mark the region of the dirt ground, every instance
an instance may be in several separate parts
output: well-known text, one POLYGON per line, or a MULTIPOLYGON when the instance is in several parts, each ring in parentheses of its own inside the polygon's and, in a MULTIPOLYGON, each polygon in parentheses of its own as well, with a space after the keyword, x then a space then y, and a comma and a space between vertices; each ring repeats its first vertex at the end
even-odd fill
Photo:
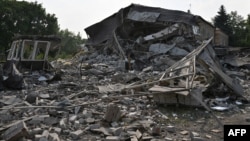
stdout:
MULTIPOLYGON (((162 106, 157 108, 169 117, 169 119, 164 121, 159 121, 161 122, 169 124, 175 126, 178 131, 177 133, 178 133, 184 130, 191 132, 195 132, 199 134, 204 140, 212 140, 216 141, 223 140, 223 126, 222 127, 215 118, 207 111, 202 108, 181 107, 171 106, 162 106)), ((250 114, 250 108, 249 104, 244 106, 240 107, 239 108, 221 112, 216 111, 212 111, 212 112, 220 121, 223 125, 229 125, 229 124, 236 125, 248 125, 250 124, 249 120, 250 114)), ((190 133, 186 135, 174 134, 168 134, 173 138, 185 138, 189 139, 190 133)))

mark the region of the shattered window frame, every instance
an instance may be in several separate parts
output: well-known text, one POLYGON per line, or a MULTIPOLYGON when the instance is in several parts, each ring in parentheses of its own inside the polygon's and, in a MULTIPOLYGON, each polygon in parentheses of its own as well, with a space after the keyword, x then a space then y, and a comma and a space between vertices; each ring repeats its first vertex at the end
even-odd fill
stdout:
POLYGON ((20 59, 21 47, 22 47, 21 44, 22 46, 22 41, 20 40, 18 41, 17 41, 15 50, 14 55, 14 59, 20 59))
POLYGON ((33 59, 36 60, 46 60, 48 57, 49 49, 51 45, 51 42, 45 41, 36 41, 35 46, 33 59), (45 46, 40 46, 41 44, 45 44, 45 46), (40 55, 43 55, 41 59, 40 56, 40 55))
POLYGON ((35 40, 37 41, 31 40, 23 40, 22 46, 21 57, 22 60, 33 61, 43 61, 47 59, 49 50, 51 43, 49 41, 45 41, 35 40), (38 57, 39 53, 39 49, 43 48, 46 48, 41 50, 44 50, 44 54, 42 58, 40 58, 38 57), (43 43, 47 44, 44 46, 38 46, 41 44, 45 44, 43 43))
POLYGON ((22 59, 20 60, 35 61, 43 61, 47 59, 48 57, 49 50, 51 45, 51 42, 49 41, 44 41, 36 40, 38 41, 30 40, 16 40, 15 42, 14 40, 11 46, 11 50, 10 48, 7 58, 7 60, 17 60, 22 59), (40 51, 42 50, 43 56, 41 57, 37 57, 42 54, 38 52, 40 51), (27 54, 27 55, 24 54, 28 53, 27 54), (30 49, 27 49, 28 48, 30 49))
POLYGON ((10 48, 8 53, 6 62, 5 63, 6 69, 11 63, 18 64, 20 67, 24 69, 37 70, 52 70, 53 68, 49 61, 50 52, 53 51, 54 54, 59 50, 56 48, 60 48, 61 38, 57 36, 53 35, 39 36, 41 35, 19 35, 21 36, 16 36, 14 37, 10 48))
POLYGON ((41 59, 44 60, 47 58, 48 53, 48 49, 50 45, 50 43, 46 42, 37 42, 36 44, 36 48, 34 56, 34 59, 37 60, 41 59))
POLYGON ((21 57, 22 60, 31 60, 33 55, 34 49, 34 44, 32 40, 23 40, 22 46, 21 57), (27 43, 28 42, 30 43, 27 43))
POLYGON ((8 54, 7 59, 7 60, 11 60, 14 59, 14 55, 16 50, 16 45, 18 41, 19 43, 19 40, 12 42, 11 47, 8 54))

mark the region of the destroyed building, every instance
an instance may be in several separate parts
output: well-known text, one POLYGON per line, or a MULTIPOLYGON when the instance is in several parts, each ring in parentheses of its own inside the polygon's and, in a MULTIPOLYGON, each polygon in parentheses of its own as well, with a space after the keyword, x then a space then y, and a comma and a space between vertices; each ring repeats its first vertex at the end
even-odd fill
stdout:
POLYGON ((11 47, 8 53, 7 59, 6 63, 13 62, 16 64, 20 65, 24 68, 30 69, 32 70, 51 69, 51 67, 48 61, 48 57, 51 52, 57 48, 61 40, 60 38, 53 35, 47 36, 42 36, 24 35, 14 36, 11 46, 11 47))
POLYGON ((146 69, 153 72, 157 72, 156 76, 149 78, 141 78, 143 81, 134 82, 133 86, 124 86, 124 89, 132 89, 146 86, 146 91, 162 93, 158 95, 154 95, 156 101, 160 103, 166 103, 170 104, 179 103, 186 105, 192 105, 196 106, 200 105, 203 99, 202 92, 212 93, 216 97, 225 91, 224 85, 230 89, 232 93, 240 97, 245 93, 242 86, 235 80, 226 75, 212 47, 217 43, 228 42, 226 36, 212 38, 215 36, 223 36, 209 22, 205 21, 202 17, 190 14, 182 11, 170 10, 133 4, 120 10, 116 13, 105 19, 85 29, 88 37, 86 45, 102 51, 101 54, 110 55, 114 53, 120 56, 124 61, 123 68, 130 70, 144 71, 146 69), (196 98, 188 96, 191 91, 197 88, 202 89, 196 98), (223 88, 219 87, 223 84, 223 88))
MULTIPOLYGON (((151 34, 154 33, 163 34, 160 36, 155 38, 167 38, 163 35, 167 33, 167 29, 164 28, 174 25, 172 23, 178 23, 181 29, 178 34, 187 35, 193 32, 190 36, 198 35, 196 37, 200 40, 204 40, 216 36, 221 36, 221 31, 216 27, 216 31, 219 34, 215 34, 215 27, 210 23, 203 19, 202 17, 181 11, 174 10, 170 10, 159 8, 143 6, 141 5, 132 4, 129 6, 124 8, 105 19, 85 29, 86 32, 89 38, 87 44, 87 45, 96 46, 109 42, 113 39, 116 34, 119 34, 120 38, 124 40, 128 40, 131 39, 136 40, 143 35, 151 35, 153 36, 158 34, 151 34)), ((144 40, 146 41, 150 41, 149 37, 144 40)), ((222 39, 228 42, 226 38, 222 39)), ((172 37, 168 34, 168 38, 172 37)))
MULTIPOLYGON (((16 75, 25 80, 27 86, 20 91, 5 90, 0 92, 0 140, 22 140, 26 141, 35 140, 51 140, 55 141, 74 140, 88 140, 99 141, 104 140, 115 141, 119 140, 123 141, 132 140, 154 141, 163 140, 171 141, 176 140, 222 140, 223 136, 222 123, 226 123, 228 116, 232 111, 239 115, 245 112, 250 112, 250 109, 239 109, 238 104, 242 105, 246 93, 249 89, 249 70, 244 68, 250 67, 246 55, 247 50, 234 52, 229 50, 230 55, 236 54, 233 63, 226 57, 219 61, 213 47, 216 41, 213 26, 200 17, 180 11, 162 9, 132 4, 100 22, 85 29, 90 38, 82 50, 70 59, 60 59, 54 60, 49 64, 61 72, 63 78, 59 81, 48 81, 55 76, 47 73, 47 64, 40 63, 47 59, 37 55, 37 48, 45 50, 50 43, 42 41, 40 46, 40 39, 32 37, 21 43, 15 40, 8 58, 15 61, 12 70, 23 70, 18 68, 20 60, 25 68, 21 73, 14 71, 16 75), (188 105, 186 106, 174 106, 170 108, 162 107, 157 104, 176 105, 188 105), (210 109, 230 112, 218 112, 219 117, 210 109), (29 51, 31 45, 35 47, 33 51, 29 51), (20 54, 16 52, 24 53, 27 48, 28 54, 20 54), (35 63, 38 58, 38 67, 35 63), (201 106, 205 108, 192 108, 201 106), (244 57, 239 59, 237 56, 244 57)), ((241 123, 245 121, 250 122, 249 118, 244 117, 243 120, 236 120, 241 123)), ((0 68, 0 82, 7 77, 1 77, 2 72, 0 68)), ((221 38, 222 43, 227 38, 221 38)))
POLYGON ((55 55, 58 50, 59 46, 58 46, 61 40, 59 37, 52 35, 45 36, 31 35, 18 35, 13 38, 13 41, 9 50, 8 51, 8 55, 6 61, 2 67, 1 66, 2 71, 0 72, 2 72, 1 76, 5 76, 3 80, 0 81, 5 85, 10 88, 17 89, 22 89, 23 87, 23 73, 26 71, 30 72, 38 70, 49 71, 53 71, 53 68, 49 61, 49 56, 55 56, 55 55))

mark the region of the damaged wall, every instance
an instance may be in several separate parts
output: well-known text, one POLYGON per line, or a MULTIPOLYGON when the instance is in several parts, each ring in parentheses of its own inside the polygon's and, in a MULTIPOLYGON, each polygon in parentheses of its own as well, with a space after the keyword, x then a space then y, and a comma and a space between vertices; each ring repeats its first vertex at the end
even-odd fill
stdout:
POLYGON ((128 40, 132 38, 137 38, 143 34, 148 34, 156 32, 163 29, 165 27, 172 25, 171 23, 182 23, 186 25, 193 26, 189 29, 185 29, 185 31, 189 30, 193 30, 195 34, 197 39, 201 41, 209 39, 210 37, 214 37, 212 43, 217 46, 219 45, 228 46, 228 36, 216 28, 210 23, 203 19, 202 17, 181 11, 164 9, 160 8, 153 7, 149 7, 141 5, 131 4, 131 5, 120 10, 116 13, 97 23, 86 28, 85 30, 89 38, 86 45, 98 46, 102 45, 106 43, 112 44, 113 37, 113 32, 117 30, 122 39, 128 40))
MULTIPOLYGON (((205 40, 209 39, 211 37, 215 37, 214 28, 214 26, 208 22, 201 18, 198 18, 198 23, 200 30, 199 28, 200 34, 199 38, 198 36, 197 38, 202 41, 205 40)), ((214 43, 215 42, 217 38, 214 38, 212 42, 214 43)))
POLYGON ((229 39, 228 35, 224 33, 221 29, 217 28, 215 28, 215 45, 218 46, 228 46, 228 39, 229 39))
MULTIPOLYGON (((220 84, 227 85, 229 92, 241 97, 244 92, 242 87, 237 82, 226 75, 221 66, 212 46, 213 45, 214 27, 209 23, 200 17, 181 11, 163 9, 132 4, 104 20, 85 29, 86 33, 90 36, 86 45, 90 47, 96 47, 99 51, 99 53, 105 56, 109 56, 116 52, 125 63, 117 65, 124 70, 122 71, 130 70, 146 72, 156 71, 158 75, 153 78, 141 78, 140 84, 136 84, 128 87, 126 85, 121 88, 117 88, 117 91, 124 89, 128 90, 133 89, 143 89, 144 92, 152 91, 158 93, 162 93, 161 97, 155 100, 161 103, 166 95, 169 100, 170 93, 178 95, 179 98, 175 100, 172 99, 170 103, 177 103, 187 105, 202 105, 203 93, 211 91, 220 87, 220 84), (197 96, 194 99, 190 93, 193 89, 200 89, 197 96), (114 22, 109 26, 107 22, 114 22), (103 36, 105 31, 108 35, 103 36), (201 100, 196 101, 197 98, 201 100), (102 41, 101 43, 97 41, 102 41)), ((173 98, 178 97, 174 95, 173 98)), ((99 88, 105 89, 100 86, 99 88)), ((170 101, 164 101, 168 103, 170 101)))
MULTIPOLYGON (((102 21, 95 24, 85 29, 86 32, 89 37, 86 45, 92 45, 97 46, 106 41, 112 39, 112 35, 113 31, 119 27, 122 34, 125 39, 127 39, 132 36, 130 34, 141 29, 140 32, 144 34, 149 34, 156 31, 168 26, 172 23, 182 23, 187 25, 198 26, 198 23, 203 23, 199 26, 207 26, 202 29, 202 39, 208 39, 208 37, 212 31, 207 31, 212 29, 207 27, 212 26, 205 21, 202 17, 193 15, 182 11, 162 9, 162 8, 149 7, 135 4, 131 4, 131 5, 120 10, 116 13, 107 18, 102 21), (134 28, 138 26, 140 28, 134 28)), ((141 33, 137 33, 135 36, 139 37, 141 33)), ((189 30, 193 30, 192 28, 189 30)))

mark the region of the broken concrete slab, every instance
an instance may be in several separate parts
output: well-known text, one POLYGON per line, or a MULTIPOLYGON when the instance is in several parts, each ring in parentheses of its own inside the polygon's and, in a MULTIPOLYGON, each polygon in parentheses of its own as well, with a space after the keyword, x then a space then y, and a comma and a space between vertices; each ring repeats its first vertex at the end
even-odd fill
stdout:
POLYGON ((20 122, 12 126, 3 133, 2 138, 7 141, 15 141, 20 139, 20 138, 28 136, 29 132, 28 134, 28 129, 25 123, 26 122, 20 122))
POLYGON ((100 93, 104 93, 115 92, 119 92, 125 88, 126 86, 122 84, 115 84, 115 85, 101 86, 97 86, 98 88, 100 93))
POLYGON ((118 136, 107 136, 105 140, 106 141, 120 141, 120 137, 118 136))
POLYGON ((78 131, 70 132, 70 136, 75 140, 80 138, 80 137, 83 133, 83 131, 81 130, 76 130, 78 131))
POLYGON ((245 58, 241 57, 237 57, 230 55, 229 56, 225 56, 225 60, 224 58, 223 63, 227 64, 231 64, 229 65, 236 67, 240 67, 245 66, 249 68, 250 66, 250 58, 248 57, 243 57, 245 58))
POLYGON ((48 137, 48 140, 51 141, 60 141, 59 135, 56 133, 50 133, 48 137))
POLYGON ((120 136, 121 134, 124 130, 122 127, 118 127, 118 128, 111 129, 113 130, 113 135, 116 136, 120 136))
POLYGON ((2 103, 6 105, 17 105, 17 104, 22 102, 22 100, 16 96, 4 96, 0 101, 2 103))
POLYGON ((173 47, 175 48, 170 49, 169 53, 170 55, 181 56, 185 56, 189 53, 185 50, 177 47, 173 47))
POLYGON ((97 133, 102 133, 107 136, 113 135, 112 134, 112 130, 108 128, 101 127, 97 129, 93 129, 90 131, 99 132, 97 133))
POLYGON ((166 53, 169 51, 176 46, 175 45, 175 44, 170 45, 159 43, 155 44, 151 44, 149 47, 149 51, 152 52, 153 52, 158 54, 163 53, 161 54, 166 53))
POLYGON ((146 41, 155 40, 163 37, 166 36, 170 37, 174 35, 178 34, 179 24, 175 24, 169 27, 166 27, 166 28, 162 30, 157 32, 158 33, 155 33, 145 36, 143 40, 146 41))
POLYGON ((183 131, 181 131, 180 134, 185 135, 187 135, 189 132, 185 130, 183 131))

